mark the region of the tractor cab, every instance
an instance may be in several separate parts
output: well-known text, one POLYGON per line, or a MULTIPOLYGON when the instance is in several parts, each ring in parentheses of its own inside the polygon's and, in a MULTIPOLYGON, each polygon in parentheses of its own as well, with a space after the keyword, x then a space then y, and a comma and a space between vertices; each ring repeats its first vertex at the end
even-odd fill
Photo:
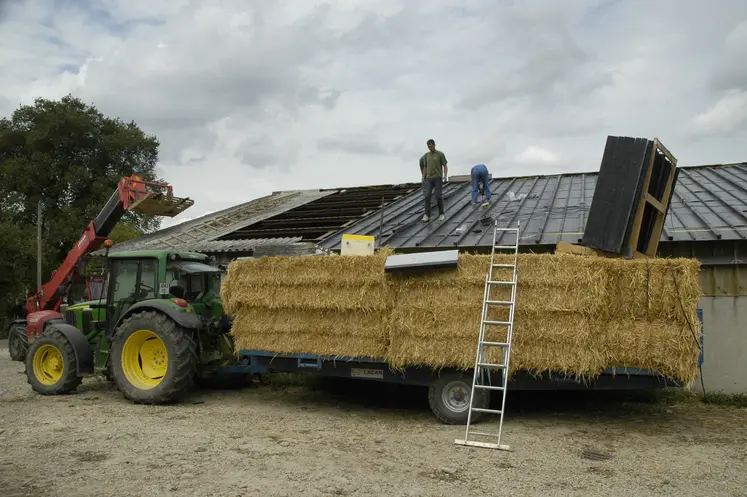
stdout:
POLYGON ((168 283, 168 295, 185 300, 191 303, 210 303, 220 292, 221 273, 220 269, 198 261, 177 259, 168 261, 166 265, 166 277, 164 281, 168 283))
POLYGON ((167 308, 174 312, 190 312, 207 319, 214 315, 219 316, 223 313, 219 295, 220 287, 220 270, 208 264, 209 258, 202 254, 186 252, 160 251, 117 252, 109 255, 110 262, 106 295, 107 303, 108 329, 112 330, 133 308, 148 307, 167 308))

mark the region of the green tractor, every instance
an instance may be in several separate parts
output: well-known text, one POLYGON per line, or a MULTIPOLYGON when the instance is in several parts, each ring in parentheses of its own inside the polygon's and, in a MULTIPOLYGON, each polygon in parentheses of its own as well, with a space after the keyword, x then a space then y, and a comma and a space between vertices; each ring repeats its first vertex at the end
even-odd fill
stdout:
POLYGON ((234 345, 229 334, 230 322, 223 312, 222 302, 219 295, 221 270, 209 264, 207 256, 196 253, 169 251, 135 251, 109 254, 107 258, 107 282, 101 299, 65 306, 42 327, 44 331, 33 339, 26 355, 26 373, 33 390, 48 395, 68 393, 75 390, 86 374, 101 373, 116 384, 125 397, 137 403, 158 404, 176 401, 188 392, 197 380, 208 377, 221 366, 235 363, 234 345))

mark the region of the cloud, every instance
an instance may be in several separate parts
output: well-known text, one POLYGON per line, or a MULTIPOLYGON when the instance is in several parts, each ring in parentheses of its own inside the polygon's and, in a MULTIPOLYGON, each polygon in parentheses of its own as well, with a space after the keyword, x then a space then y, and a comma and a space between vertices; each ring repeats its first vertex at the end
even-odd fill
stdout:
POLYGON ((521 165, 537 165, 541 166, 550 165, 554 165, 559 162, 559 158, 557 154, 552 151, 542 147, 533 145, 526 148, 515 157, 515 162, 521 165))
POLYGON ((733 90, 728 92, 706 111, 696 116, 692 121, 693 129, 703 135, 730 134, 743 128, 747 123, 747 91, 733 90))
POLYGON ((399 143, 386 144, 378 142, 372 137, 376 134, 372 133, 370 135, 362 134, 353 134, 334 137, 326 137, 319 140, 317 143, 319 151, 329 151, 333 152, 338 151, 358 155, 378 156, 393 155, 403 151, 405 144, 399 143))
POLYGON ((3 37, 0 110, 4 115, 39 96, 56 99, 69 92, 95 104, 103 113, 136 122, 161 142, 159 173, 173 184, 177 195, 194 197, 197 204, 184 214, 193 217, 279 190, 419 181, 417 162, 428 138, 434 138, 448 157, 451 174, 467 173, 474 163, 486 163, 496 176, 597 169, 607 134, 661 138, 682 164, 747 161, 744 96, 747 91, 743 62, 747 56, 747 1, 722 0, 718 9, 697 0, 677 1, 677 17, 666 2, 589 0, 498 2, 487 0, 411 0, 227 1, 77 0, 69 2, 5 2, 0 14, 3 37))
POLYGON ((740 23, 729 33, 724 42, 723 51, 720 56, 718 65, 712 77, 712 85, 717 90, 729 90, 738 89, 747 90, 747 72, 744 67, 744 61, 747 60, 747 19, 740 23))

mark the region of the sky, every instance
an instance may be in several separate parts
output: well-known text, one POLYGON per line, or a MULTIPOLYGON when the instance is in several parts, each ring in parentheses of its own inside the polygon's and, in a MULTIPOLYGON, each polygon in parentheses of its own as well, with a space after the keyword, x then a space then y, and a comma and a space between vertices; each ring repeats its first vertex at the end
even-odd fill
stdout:
POLYGON ((0 0, 0 115, 7 116, 20 105, 71 94, 97 106, 104 114, 134 122, 161 141, 158 173, 174 186, 175 194, 196 200, 193 208, 163 223, 163 227, 283 190, 419 182, 418 161, 431 137, 449 160, 449 174, 468 174, 472 164, 485 163, 495 177, 598 170, 607 135, 659 138, 683 165, 747 162, 747 0, 513 0, 199 0, 33 0, 0 0))

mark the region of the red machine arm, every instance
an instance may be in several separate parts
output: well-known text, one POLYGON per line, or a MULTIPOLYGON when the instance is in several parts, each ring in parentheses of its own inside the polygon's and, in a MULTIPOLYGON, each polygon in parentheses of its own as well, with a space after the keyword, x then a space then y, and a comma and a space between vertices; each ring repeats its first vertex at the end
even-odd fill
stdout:
POLYGON ((109 235, 126 211, 139 212, 159 216, 173 217, 193 205, 192 199, 174 197, 172 187, 166 184, 161 184, 144 181, 138 174, 120 179, 117 188, 96 218, 90 222, 80 238, 59 268, 53 272, 51 278, 38 293, 28 299, 26 307, 27 313, 48 310, 58 311, 63 297, 66 296, 75 275, 78 264, 84 256, 100 248, 108 238, 109 235))

